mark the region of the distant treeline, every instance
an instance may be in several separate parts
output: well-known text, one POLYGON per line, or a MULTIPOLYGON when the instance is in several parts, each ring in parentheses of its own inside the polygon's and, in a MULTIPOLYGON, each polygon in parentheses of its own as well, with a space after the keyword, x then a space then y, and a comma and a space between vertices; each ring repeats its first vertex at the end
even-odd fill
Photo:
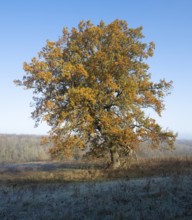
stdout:
POLYGON ((139 157, 144 158, 156 158, 173 157, 192 157, 192 140, 180 140, 180 139, 175 142, 175 144, 174 149, 168 150, 167 149, 163 147, 160 149, 152 149, 148 147, 150 146, 146 143, 141 144, 140 149, 139 147, 138 153, 139 157))
MULTIPOLYGON (((48 150, 50 146, 46 145, 41 146, 41 140, 42 136, 34 135, 14 135, 0 134, 0 163, 29 162, 41 161, 45 161, 50 160, 50 156, 48 150)), ((163 149, 159 150, 153 150, 149 148, 147 142, 141 145, 137 152, 138 157, 145 158, 167 157, 180 156, 187 156, 192 157, 192 141, 188 140, 177 140, 175 144, 175 150, 168 151, 163 149)), ((73 159, 77 160, 81 158, 82 152, 77 149, 75 150, 73 159)))
POLYGON ((23 162, 40 161, 49 160, 50 158, 48 151, 49 146, 42 146, 40 142, 41 142, 41 137, 43 136, 29 135, 8 135, 0 134, 0 163, 9 162, 23 162))

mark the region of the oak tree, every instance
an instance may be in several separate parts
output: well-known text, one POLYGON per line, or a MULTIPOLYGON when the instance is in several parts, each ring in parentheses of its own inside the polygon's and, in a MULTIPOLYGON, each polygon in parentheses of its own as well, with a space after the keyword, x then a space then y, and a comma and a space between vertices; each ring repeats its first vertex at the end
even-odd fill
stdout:
POLYGON ((27 89, 32 89, 34 94, 33 98, 35 109, 32 113, 33 120, 35 118, 37 125, 41 120, 45 120, 50 127, 50 138, 53 144, 50 152, 53 157, 61 157, 68 155, 77 147, 84 149, 86 153, 98 156, 111 155, 111 162, 114 167, 120 166, 119 157, 120 154, 128 154, 138 146, 142 141, 148 141, 152 146, 157 147, 162 143, 166 144, 171 147, 173 146, 176 136, 172 131, 162 129, 160 125, 152 118, 146 114, 146 109, 153 109, 160 117, 164 106, 164 97, 169 93, 172 86, 172 82, 167 82, 163 79, 156 83, 151 80, 151 75, 148 71, 149 67, 146 61, 148 57, 152 57, 155 46, 153 42, 148 44, 143 41, 142 27, 136 28, 130 28, 126 21, 116 20, 107 25, 102 21, 96 26, 89 21, 81 21, 77 28, 72 28, 71 31, 64 27, 62 36, 55 42, 51 41, 47 41, 46 46, 39 52, 38 57, 34 57, 30 63, 24 63, 24 69, 26 73, 21 81, 17 80, 16 84, 22 86, 27 89))

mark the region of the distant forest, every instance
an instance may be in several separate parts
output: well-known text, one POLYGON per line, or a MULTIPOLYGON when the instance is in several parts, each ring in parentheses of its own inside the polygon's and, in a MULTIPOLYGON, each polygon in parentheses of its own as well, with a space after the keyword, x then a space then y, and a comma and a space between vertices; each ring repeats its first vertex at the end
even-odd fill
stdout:
POLYGON ((42 161, 49 160, 50 158, 48 151, 49 146, 42 146, 40 142, 42 136, 30 135, 14 135, 0 134, 0 163, 9 162, 25 162, 38 161, 42 161))
MULTIPOLYGON (((0 163, 17 163, 41 161, 46 161, 50 160, 50 156, 48 150, 50 146, 46 145, 42 146, 40 142, 42 137, 37 135, 18 135, 10 134, 12 135, 4 134, 0 134, 0 163)), ((168 151, 166 150, 151 150, 145 142, 138 150, 137 153, 138 157, 145 158, 166 157, 179 156, 192 157, 192 140, 177 140, 175 144, 175 150, 168 151)), ((82 153, 77 150, 74 155, 74 159, 80 159, 82 153)))

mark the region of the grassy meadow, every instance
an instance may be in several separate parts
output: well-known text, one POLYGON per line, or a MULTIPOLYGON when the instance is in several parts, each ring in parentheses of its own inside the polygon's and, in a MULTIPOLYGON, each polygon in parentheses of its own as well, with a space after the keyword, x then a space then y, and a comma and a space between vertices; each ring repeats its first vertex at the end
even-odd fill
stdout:
POLYGON ((0 219, 21 219, 25 220, 48 219, 83 219, 110 219, 135 219, 192 219, 192 141, 182 140, 178 140, 175 146, 175 150, 170 151, 160 150, 151 150, 145 145, 138 150, 138 159, 133 159, 128 162, 125 158, 122 161, 122 165, 120 169, 114 170, 107 168, 107 160, 84 161, 77 155, 69 160, 59 161, 51 161, 48 152, 49 146, 40 146, 40 136, 0 135, 0 219))

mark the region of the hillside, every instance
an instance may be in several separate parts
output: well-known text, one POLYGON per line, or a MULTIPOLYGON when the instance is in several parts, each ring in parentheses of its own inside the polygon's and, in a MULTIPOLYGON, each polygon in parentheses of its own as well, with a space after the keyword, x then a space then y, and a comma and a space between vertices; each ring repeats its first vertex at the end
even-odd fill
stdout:
POLYGON ((8 163, 23 162, 40 161, 49 160, 48 148, 50 148, 47 146, 41 146, 40 141, 42 136, 32 135, 16 135, 12 134, 10 135, 4 134, 0 134, 0 163, 8 163))
MULTIPOLYGON (((41 146, 40 141, 42 136, 34 135, 16 135, 12 134, 10 135, 4 134, 0 134, 0 163, 17 163, 26 162, 45 161, 50 160, 50 156, 48 152, 49 146, 41 146)), ((150 149, 146 143, 141 146, 137 153, 138 157, 142 158, 173 157, 177 156, 178 157, 187 157, 185 156, 192 157, 192 140, 177 140, 175 144, 175 149, 170 151, 164 150, 154 150, 150 149)), ((74 159, 81 158, 77 151, 74 159)))

